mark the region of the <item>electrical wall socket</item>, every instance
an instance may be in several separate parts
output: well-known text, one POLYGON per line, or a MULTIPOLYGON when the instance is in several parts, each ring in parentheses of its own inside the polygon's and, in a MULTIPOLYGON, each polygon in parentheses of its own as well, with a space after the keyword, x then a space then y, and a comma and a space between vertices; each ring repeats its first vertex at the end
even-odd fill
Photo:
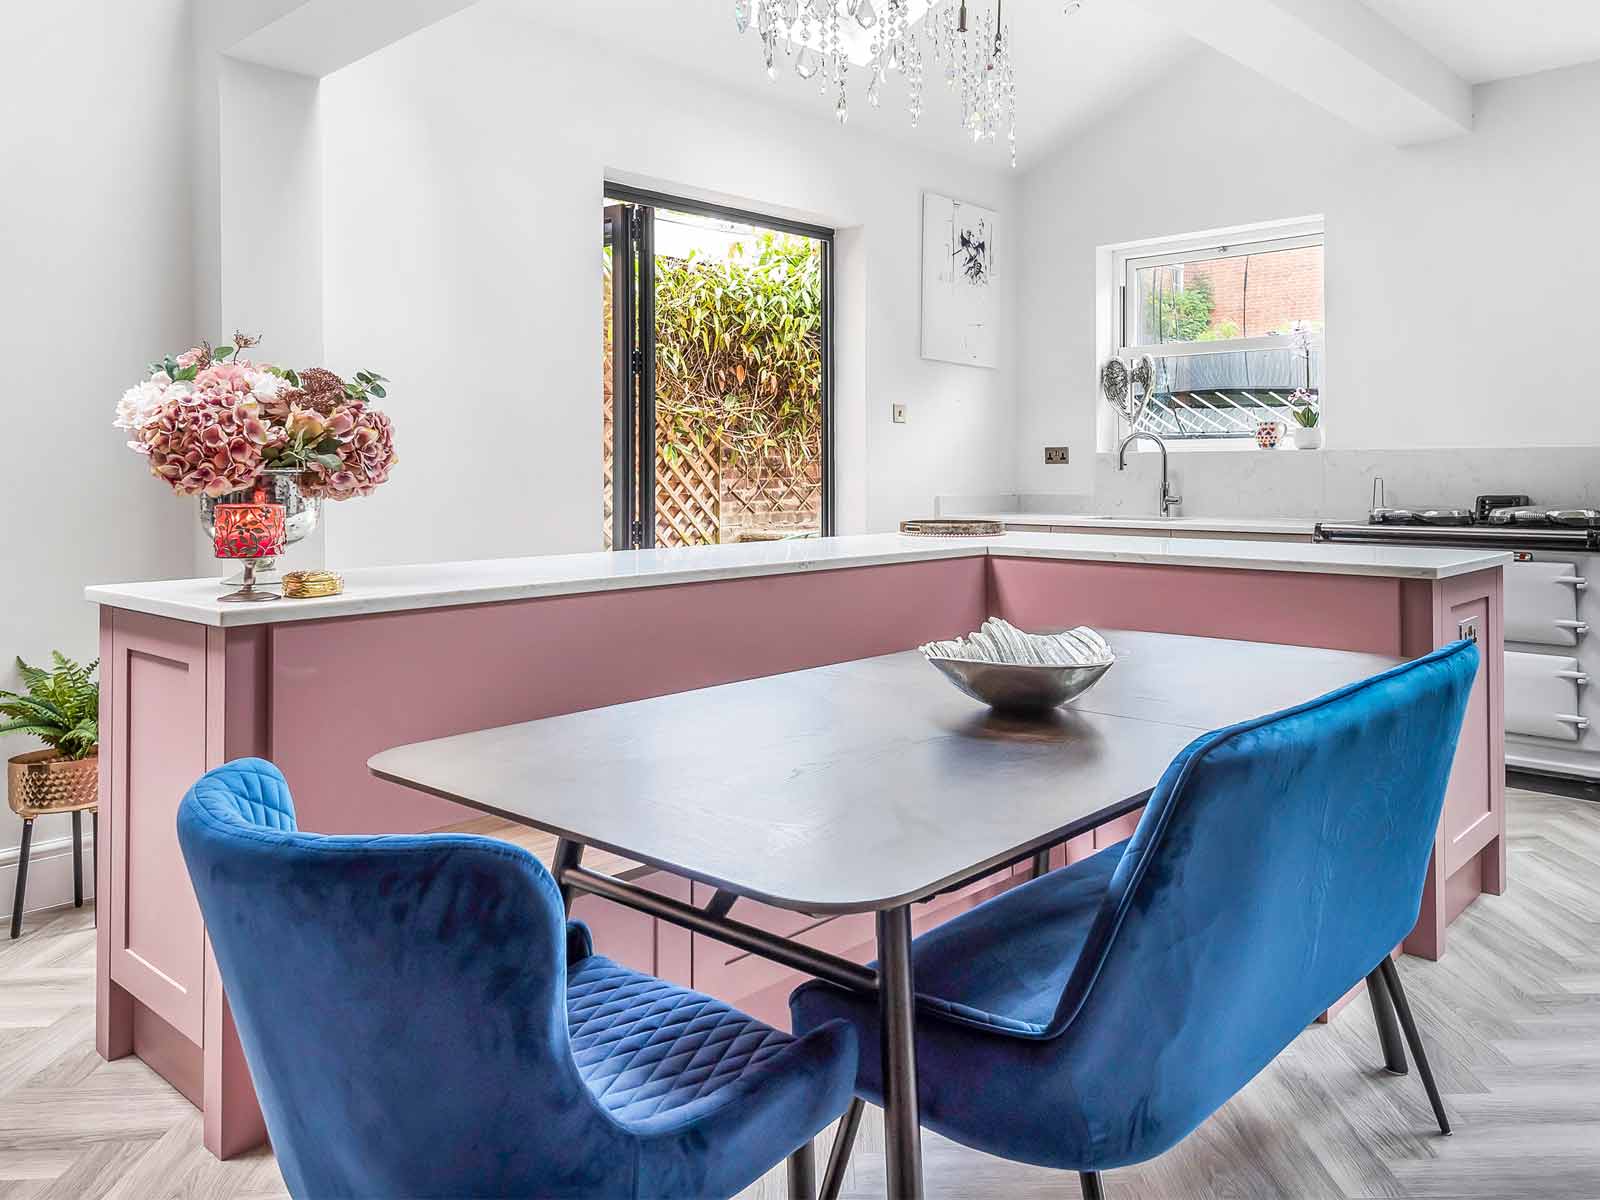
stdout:
POLYGON ((892 419, 893 423, 903 424, 908 422, 907 406, 904 404, 892 404, 892 419))
POLYGON ((1064 446, 1056 446, 1054 447, 1046 447, 1044 451, 1044 460, 1047 465, 1065 465, 1069 463, 1069 448, 1064 446))

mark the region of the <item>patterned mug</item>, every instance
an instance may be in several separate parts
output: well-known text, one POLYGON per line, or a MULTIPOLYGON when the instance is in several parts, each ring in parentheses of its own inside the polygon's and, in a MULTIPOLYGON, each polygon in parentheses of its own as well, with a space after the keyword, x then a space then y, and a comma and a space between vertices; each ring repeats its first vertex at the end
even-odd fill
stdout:
POLYGON ((1280 443, 1287 429, 1285 423, 1278 421, 1260 421, 1256 427, 1255 436, 1259 448, 1267 450, 1276 448, 1280 443))

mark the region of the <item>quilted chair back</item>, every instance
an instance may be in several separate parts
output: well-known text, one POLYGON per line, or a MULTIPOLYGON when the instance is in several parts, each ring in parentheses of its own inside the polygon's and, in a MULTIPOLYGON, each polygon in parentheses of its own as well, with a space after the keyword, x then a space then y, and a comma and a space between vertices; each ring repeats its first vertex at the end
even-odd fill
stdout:
POLYGON ((1400 943, 1416 922, 1454 755, 1479 659, 1476 645, 1463 642, 1288 711, 1208 734, 1190 745, 1165 772, 1120 863, 1052 1023, 1076 1095, 1092 1097, 1093 1127, 1083 1132, 1101 1169, 1141 1161, 1169 1148, 1214 1112, 1400 943))
POLYGON ((297 832, 293 804, 283 776, 270 763, 246 758, 208 773, 184 797, 178 815, 179 837, 282 1173, 296 1197, 589 1196, 628 1192, 631 1148, 615 1123, 596 1107, 571 1058, 565 1002, 567 928, 558 891, 545 868, 520 848, 470 837, 324 837, 297 832))

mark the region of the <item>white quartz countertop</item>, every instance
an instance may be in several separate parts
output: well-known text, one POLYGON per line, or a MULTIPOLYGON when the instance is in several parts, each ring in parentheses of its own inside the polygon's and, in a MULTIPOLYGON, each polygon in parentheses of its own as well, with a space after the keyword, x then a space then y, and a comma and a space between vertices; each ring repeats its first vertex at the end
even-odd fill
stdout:
POLYGON ((346 591, 337 597, 246 605, 218 603, 223 588, 218 578, 92 586, 84 594, 93 603, 211 626, 228 627, 309 620, 699 582, 987 555, 1436 580, 1506 564, 1511 556, 1502 552, 1399 547, 1077 534, 1011 532, 992 538, 929 538, 881 534, 681 549, 593 553, 345 570, 346 591))
POLYGON ((1271 534, 1286 536, 1310 537, 1317 522, 1315 518, 1183 517, 1164 518, 1158 515, 1037 513, 1031 512, 976 513, 977 519, 994 520, 1013 527, 1069 527, 1113 532, 1118 529, 1160 530, 1171 529, 1198 532, 1271 534))

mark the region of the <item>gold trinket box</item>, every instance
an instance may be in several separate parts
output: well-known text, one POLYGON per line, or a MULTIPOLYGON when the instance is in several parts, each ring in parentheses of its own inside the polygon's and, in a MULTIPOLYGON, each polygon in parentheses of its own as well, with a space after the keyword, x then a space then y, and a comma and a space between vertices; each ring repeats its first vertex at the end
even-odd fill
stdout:
POLYGON ((283 575, 281 583, 284 596, 291 598, 319 598, 337 595, 343 592, 344 582, 340 575, 326 570, 291 571, 283 575))

